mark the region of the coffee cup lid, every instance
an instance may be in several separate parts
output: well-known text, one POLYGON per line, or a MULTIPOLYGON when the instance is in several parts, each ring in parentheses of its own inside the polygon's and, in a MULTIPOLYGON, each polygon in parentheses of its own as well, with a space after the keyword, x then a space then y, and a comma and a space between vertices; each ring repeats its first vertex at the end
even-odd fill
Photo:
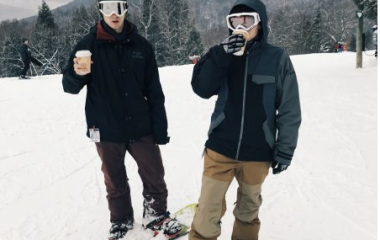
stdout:
POLYGON ((77 57, 87 57, 92 55, 92 53, 88 50, 79 50, 81 51, 77 51, 75 55, 77 57))
POLYGON ((232 34, 234 35, 241 34, 242 34, 244 38, 247 38, 249 35, 250 34, 246 31, 241 29, 238 29, 234 30, 232 34))

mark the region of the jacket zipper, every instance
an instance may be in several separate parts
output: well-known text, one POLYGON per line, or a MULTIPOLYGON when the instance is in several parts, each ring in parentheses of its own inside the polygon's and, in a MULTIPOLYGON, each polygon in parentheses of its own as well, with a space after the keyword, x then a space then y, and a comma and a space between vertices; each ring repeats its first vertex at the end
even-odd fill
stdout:
POLYGON ((245 110, 246 101, 247 83, 248 64, 249 58, 249 52, 247 52, 246 56, 246 60, 244 78, 243 100, 242 107, 242 111, 241 126, 239 138, 237 150, 235 159, 238 160, 238 158, 240 151, 244 129, 245 110))

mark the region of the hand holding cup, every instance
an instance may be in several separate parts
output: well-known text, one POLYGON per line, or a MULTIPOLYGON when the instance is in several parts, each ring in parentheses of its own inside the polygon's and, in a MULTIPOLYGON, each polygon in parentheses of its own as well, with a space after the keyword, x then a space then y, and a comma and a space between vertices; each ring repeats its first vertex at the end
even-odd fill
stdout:
POLYGON ((244 53, 247 40, 245 39, 247 39, 249 35, 247 31, 238 29, 233 31, 232 35, 227 38, 222 44, 226 53, 233 54, 236 56, 242 56, 244 53))
POLYGON ((91 57, 91 52, 87 50, 79 50, 81 51, 77 51, 75 55, 76 56, 73 60, 74 64, 74 70, 76 74, 81 75, 86 75, 90 73, 91 71, 91 62, 92 64, 91 57))

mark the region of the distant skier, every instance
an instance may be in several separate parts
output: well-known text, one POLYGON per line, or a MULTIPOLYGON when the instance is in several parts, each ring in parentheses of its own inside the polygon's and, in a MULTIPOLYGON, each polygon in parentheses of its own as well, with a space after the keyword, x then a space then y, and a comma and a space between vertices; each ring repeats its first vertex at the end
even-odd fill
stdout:
POLYGON ((19 78, 22 79, 30 79, 30 77, 26 76, 26 74, 30 67, 30 62, 32 62, 37 65, 39 66, 43 66, 43 64, 38 60, 32 56, 31 57, 31 52, 29 46, 29 39, 25 38, 22 38, 22 43, 19 48, 19 52, 21 56, 24 66, 22 70, 21 74, 19 78))
POLYGON ((373 43, 375 47, 375 57, 377 57, 377 25, 375 25, 372 27, 373 33, 373 43))

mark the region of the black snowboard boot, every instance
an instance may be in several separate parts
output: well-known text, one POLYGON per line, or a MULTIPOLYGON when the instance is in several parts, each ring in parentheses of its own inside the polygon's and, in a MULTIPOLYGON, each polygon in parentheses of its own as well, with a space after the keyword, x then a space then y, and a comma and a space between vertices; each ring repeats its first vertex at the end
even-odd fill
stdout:
POLYGON ((109 240, 117 240, 122 238, 126 235, 129 230, 133 229, 133 225, 134 221, 133 217, 130 218, 126 220, 113 222, 109 231, 109 240))

